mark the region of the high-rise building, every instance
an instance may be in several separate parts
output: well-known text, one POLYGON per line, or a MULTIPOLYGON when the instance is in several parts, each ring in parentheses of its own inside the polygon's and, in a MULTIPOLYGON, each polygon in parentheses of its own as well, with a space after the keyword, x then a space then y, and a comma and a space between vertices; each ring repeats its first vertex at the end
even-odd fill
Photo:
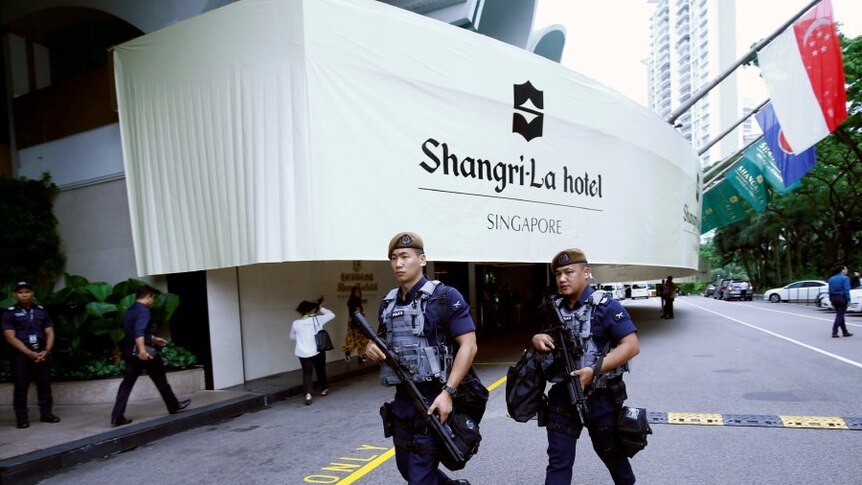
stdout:
MULTIPOLYGON (((735 0, 646 0, 656 6, 651 19, 651 55, 646 61, 648 69, 648 105, 660 116, 667 119, 671 113, 736 61, 735 20, 735 0)), ((698 150, 740 118, 735 74, 730 76, 676 120, 677 129, 698 150)), ((702 160, 705 165, 731 154, 741 143, 736 137, 728 136, 703 155, 702 160)))

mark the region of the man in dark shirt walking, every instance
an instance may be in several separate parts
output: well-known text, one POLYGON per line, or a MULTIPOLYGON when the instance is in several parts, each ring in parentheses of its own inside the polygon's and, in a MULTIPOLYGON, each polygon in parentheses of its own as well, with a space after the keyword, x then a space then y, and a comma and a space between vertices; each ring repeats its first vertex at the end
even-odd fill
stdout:
POLYGON ((124 377, 120 385, 111 418, 111 426, 120 426, 133 422, 124 415, 129 396, 138 377, 145 370, 152 380, 164 401, 170 414, 174 414, 189 406, 190 400, 178 401, 167 380, 162 360, 158 348, 168 344, 167 340, 152 335, 150 324, 150 308, 156 296, 156 291, 151 287, 145 285, 136 290, 136 301, 126 312, 124 318, 125 339, 121 345, 125 361, 124 377))
POLYGON ((845 321, 845 313, 850 300, 850 281, 847 275, 847 266, 840 264, 834 268, 833 274, 828 281, 828 288, 830 301, 836 312, 832 332, 832 338, 839 338, 838 330, 841 330, 844 337, 849 337, 854 334, 848 332, 845 321))

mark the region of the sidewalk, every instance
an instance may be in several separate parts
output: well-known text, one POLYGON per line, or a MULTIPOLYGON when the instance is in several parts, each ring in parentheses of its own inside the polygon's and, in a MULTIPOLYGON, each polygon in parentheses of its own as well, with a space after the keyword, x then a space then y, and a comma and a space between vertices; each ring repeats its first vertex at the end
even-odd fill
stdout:
MULTIPOLYGON (((31 427, 17 430, 12 408, 0 410, 0 484, 31 484, 73 466, 134 448, 170 435, 266 408, 276 401, 283 400, 301 393, 302 378, 300 369, 247 382, 241 385, 222 390, 198 392, 177 396, 181 399, 192 399, 190 407, 176 415, 169 415, 161 399, 154 399, 130 402, 125 416, 134 419, 132 424, 114 428, 110 426, 111 404, 67 406, 55 406, 53 412, 63 420, 55 425, 38 421, 38 408, 30 406, 31 427)), ((335 382, 377 369, 377 364, 359 364, 355 358, 350 363, 340 360, 327 363, 327 372, 330 382, 335 382)))

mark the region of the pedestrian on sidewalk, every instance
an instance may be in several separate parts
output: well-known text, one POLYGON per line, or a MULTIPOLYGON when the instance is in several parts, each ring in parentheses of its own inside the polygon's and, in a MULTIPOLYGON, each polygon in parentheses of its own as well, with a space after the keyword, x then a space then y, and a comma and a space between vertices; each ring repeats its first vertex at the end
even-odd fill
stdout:
POLYGON ((121 344, 121 349, 125 362, 124 377, 119 387, 111 418, 111 425, 115 427, 131 423, 133 421, 124 415, 129 397, 136 381, 143 371, 147 372, 160 394, 170 414, 174 414, 189 406, 190 400, 179 401, 168 382, 159 349, 167 344, 168 340, 153 335, 150 323, 150 308, 156 297, 156 289, 145 285, 138 288, 135 294, 136 302, 126 310, 124 317, 124 325, 125 337, 121 344))
POLYGON ((360 363, 364 363, 366 359, 364 355, 368 340, 367 336, 364 333, 354 321, 353 315, 357 311, 364 315, 363 299, 361 289, 358 284, 352 287, 350 295, 347 302, 348 312, 348 320, 347 331, 345 339, 345 344, 342 349, 345 354, 345 361, 349 362, 353 352, 356 352, 358 358, 360 363))
POLYGON ((662 318, 670 319, 674 319, 674 308, 673 310, 674 300, 677 296, 678 287, 673 281, 673 276, 668 276, 664 282, 662 294, 664 302, 662 318))
POLYGON ((13 294, 18 302, 3 312, 1 327, 6 341, 10 347, 10 365, 13 383, 13 406, 16 417, 17 428, 29 428, 27 400, 30 382, 35 379, 41 422, 54 423, 60 422, 60 418, 52 414, 53 403, 50 382, 50 357, 54 344, 54 332, 52 320, 46 310, 40 305, 33 304, 33 288, 27 281, 20 281, 14 286, 13 294))
POLYGON ((661 318, 665 318, 666 304, 664 296, 665 279, 662 279, 661 282, 656 285, 656 295, 660 298, 661 318))
POLYGON ((838 330, 841 329, 844 337, 849 337, 854 334, 848 332, 845 321, 845 314, 850 298, 850 281, 847 275, 848 270, 846 265, 840 264, 833 269, 833 274, 828 281, 828 288, 830 301, 836 313, 832 330, 832 338, 839 338, 838 330))
POLYGON ((335 318, 335 314, 330 310, 321 306, 323 299, 322 297, 315 302, 304 300, 297 306, 296 311, 303 317, 292 322, 290 334, 290 339, 296 341, 295 350, 295 355, 299 358, 302 369, 303 383, 303 391, 305 395, 305 405, 310 405, 312 401, 313 379, 313 372, 316 372, 318 385, 321 389, 320 396, 326 396, 329 391, 329 385, 326 373, 326 351, 318 351, 315 336, 327 323, 335 318))

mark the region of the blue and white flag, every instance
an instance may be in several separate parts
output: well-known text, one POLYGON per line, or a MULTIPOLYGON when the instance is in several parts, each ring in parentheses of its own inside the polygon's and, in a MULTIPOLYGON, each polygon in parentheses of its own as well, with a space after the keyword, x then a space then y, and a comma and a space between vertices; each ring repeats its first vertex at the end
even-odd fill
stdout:
POLYGON ((816 156, 815 147, 813 146, 798 155, 793 155, 792 150, 786 140, 770 101, 756 114, 756 118, 763 132, 765 140, 782 175, 785 187, 790 187, 812 169, 816 163, 816 156))

